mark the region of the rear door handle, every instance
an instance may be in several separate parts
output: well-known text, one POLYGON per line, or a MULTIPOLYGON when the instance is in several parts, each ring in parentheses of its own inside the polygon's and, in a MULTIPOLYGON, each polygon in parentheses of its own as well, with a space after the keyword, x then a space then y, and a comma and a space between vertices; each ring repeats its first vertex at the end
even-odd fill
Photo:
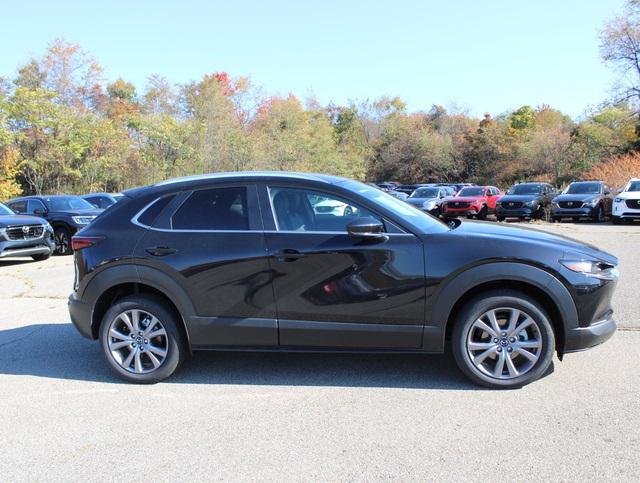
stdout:
POLYGON ((176 253, 177 251, 176 249, 164 246, 158 246, 154 247, 149 247, 145 249, 146 252, 154 256, 164 256, 176 253))
POLYGON ((277 260, 285 262, 292 262, 304 257, 305 255, 297 250, 293 249, 285 249, 277 251, 273 254, 277 260))

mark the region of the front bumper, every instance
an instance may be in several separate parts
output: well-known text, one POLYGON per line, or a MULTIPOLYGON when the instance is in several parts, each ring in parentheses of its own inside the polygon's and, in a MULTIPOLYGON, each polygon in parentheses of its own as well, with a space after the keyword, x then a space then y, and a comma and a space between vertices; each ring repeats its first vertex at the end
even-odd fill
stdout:
POLYGON ((529 207, 524 207, 512 209, 506 209, 500 206, 496 206, 496 215, 500 217, 510 218, 511 217, 532 217, 534 213, 533 209, 529 207))
POLYGON ((614 203, 612 211, 612 216, 617 218, 632 219, 640 219, 640 210, 628 207, 625 202, 620 203, 614 203))
POLYGON ((564 348, 564 353, 579 352, 593 347, 603 343, 613 336, 616 330, 616 325, 611 313, 605 318, 591 324, 585 327, 576 327, 567 331, 564 348))
POLYGON ((49 235, 47 235, 37 239, 25 240, 8 240, 0 241, 0 258, 29 257, 33 256, 51 254, 54 248, 54 244, 49 235))
POLYGON ((470 216, 475 216, 479 213, 475 208, 455 209, 448 208, 442 211, 442 216, 445 217, 470 216))
POLYGON ((552 208, 552 212, 551 214, 553 218, 569 218, 590 217, 595 216, 596 207, 581 207, 579 208, 552 208))
POLYGON ((93 333, 91 324, 92 318, 92 306, 76 298, 75 293, 74 293, 69 296, 68 303, 68 308, 71 320, 74 325, 83 336, 90 339, 95 339, 93 333))

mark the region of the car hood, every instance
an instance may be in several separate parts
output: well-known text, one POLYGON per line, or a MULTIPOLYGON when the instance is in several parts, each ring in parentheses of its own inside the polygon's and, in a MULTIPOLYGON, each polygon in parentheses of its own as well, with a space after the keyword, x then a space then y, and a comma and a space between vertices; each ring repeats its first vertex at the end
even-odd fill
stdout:
POLYGON ((467 196, 463 197, 456 197, 458 196, 451 198, 447 199, 447 202, 467 202, 471 203, 479 201, 484 199, 484 197, 471 197, 467 196))
POLYGON ((431 197, 433 198, 410 198, 406 199, 407 202, 413 205, 418 206, 422 206, 425 202, 434 201, 438 201, 441 199, 436 197, 431 197))
POLYGON ((500 198, 499 202, 509 202, 513 201, 518 202, 526 202, 538 199, 540 195, 505 195, 500 198))
POLYGON ((625 200, 630 199, 640 199, 640 192, 636 191, 632 191, 634 192, 622 192, 617 194, 615 198, 620 198, 625 200))
POLYGON ((98 216, 105 210, 101 209, 78 209, 76 210, 64 210, 50 211, 48 216, 55 215, 60 215, 81 216, 98 216))
MULTIPOLYGON (((485 237, 497 240, 502 239, 516 239, 521 241, 539 245, 548 245, 556 248, 561 247, 569 252, 579 253, 610 263, 617 265, 619 260, 614 256, 600 249, 593 245, 584 243, 565 236, 553 234, 540 230, 523 227, 508 226, 489 222, 463 221, 454 231, 459 233, 460 236, 479 237, 485 237)), ((532 250, 536 250, 536 246, 532 246, 532 250)))
POLYGON ((598 194, 562 194, 555 197, 553 201, 557 203, 561 201, 563 202, 568 201, 581 202, 585 202, 590 201, 601 196, 598 194))
POLYGON ((47 221, 41 218, 33 216, 25 215, 0 215, 0 228, 5 228, 11 226, 13 226, 39 224, 46 225, 47 221))

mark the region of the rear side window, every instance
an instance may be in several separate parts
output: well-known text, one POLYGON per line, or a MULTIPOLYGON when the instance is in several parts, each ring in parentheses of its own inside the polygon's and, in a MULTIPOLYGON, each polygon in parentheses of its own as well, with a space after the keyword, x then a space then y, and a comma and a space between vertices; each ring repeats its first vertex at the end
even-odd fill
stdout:
POLYGON ((18 201, 7 205, 16 213, 21 214, 26 212, 27 210, 27 201, 18 201))
POLYGON ((172 229, 198 230, 249 230, 247 203, 247 187, 224 187, 199 190, 192 193, 189 197, 172 216, 172 229))
POLYGON ((175 195, 170 195, 158 199, 145 210, 138 218, 138 222, 146 226, 152 226, 158 216, 164 209, 175 197, 175 195))

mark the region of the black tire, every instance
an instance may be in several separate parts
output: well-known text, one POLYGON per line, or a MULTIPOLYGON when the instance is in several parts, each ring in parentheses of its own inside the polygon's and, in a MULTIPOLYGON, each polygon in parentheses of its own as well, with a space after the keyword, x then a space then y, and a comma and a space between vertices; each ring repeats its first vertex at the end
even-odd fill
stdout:
POLYGON ((552 223, 558 223, 560 222, 560 218, 556 217, 552 217, 551 220, 552 223))
POLYGON ((596 213, 593 217, 593 221, 597 223, 600 223, 604 221, 604 214, 603 209, 601 205, 598 205, 596 209, 596 213))
POLYGON ((67 227, 59 226, 54 229, 54 234, 55 248, 54 253, 57 255, 69 255, 73 253, 71 242, 71 231, 67 227))
POLYGON ((352 207, 348 206, 346 207, 345 208, 343 214, 344 217, 349 217, 353 215, 353 211, 352 207))
POLYGON ((107 363, 116 374, 123 379, 133 383, 144 384, 153 384, 170 377, 177 369, 187 353, 187 344, 179 325, 179 321, 174 313, 162 299, 154 296, 141 294, 128 296, 119 300, 107 310, 101 322, 99 338, 103 354, 107 363), (166 356, 159 367, 149 372, 139 374, 128 371, 116 361, 109 348, 109 329, 112 321, 123 312, 134 309, 143 310, 155 316, 161 323, 166 332, 166 341, 167 347, 166 356))
POLYGON ((488 210, 487 206, 483 206, 479 212, 477 216, 477 219, 480 220, 484 220, 487 218, 488 210))
POLYGON ((545 207, 541 205, 540 205, 537 210, 534 216, 535 219, 540 220, 546 220, 547 216, 547 212, 545 207))
POLYGON ((31 256, 34 261, 43 261, 49 259, 51 255, 51 253, 46 253, 48 254, 43 254, 31 256))
POLYGON ((451 342, 453 354, 457 364, 463 373, 474 383, 491 388, 511 389, 519 388, 540 378, 546 373, 552 361, 555 348, 555 336, 550 320, 544 309, 533 299, 524 293, 507 289, 501 290, 497 289, 478 295, 468 302, 459 313, 454 323, 451 342), (476 367, 472 360, 466 345, 468 337, 474 323, 488 311, 500 308, 511 308, 519 310, 529 315, 536 323, 542 343, 537 361, 524 374, 508 379, 501 379, 489 376, 476 367))
POLYGON ((622 217, 612 216, 612 223, 615 225, 619 225, 623 223, 622 217))
POLYGON ((505 219, 505 217, 503 216, 497 216, 497 221, 499 222, 503 222, 505 219))

